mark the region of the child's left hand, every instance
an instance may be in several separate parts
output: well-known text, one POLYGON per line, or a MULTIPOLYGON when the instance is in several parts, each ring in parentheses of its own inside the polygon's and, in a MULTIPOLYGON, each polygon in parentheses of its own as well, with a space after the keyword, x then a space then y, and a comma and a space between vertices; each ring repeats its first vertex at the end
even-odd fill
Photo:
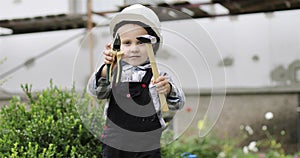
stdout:
POLYGON ((171 90, 171 86, 166 76, 160 76, 155 80, 153 79, 151 80, 152 82, 156 87, 156 89, 158 93, 167 95, 169 94, 171 90))

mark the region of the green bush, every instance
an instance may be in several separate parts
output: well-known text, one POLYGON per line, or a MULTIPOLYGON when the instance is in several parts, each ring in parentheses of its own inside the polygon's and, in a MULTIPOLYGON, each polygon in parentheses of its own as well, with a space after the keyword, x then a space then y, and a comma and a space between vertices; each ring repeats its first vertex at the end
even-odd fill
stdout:
POLYGON ((196 136, 188 136, 190 137, 181 138, 169 144, 162 148, 162 157, 167 158, 175 158, 182 157, 181 155, 185 153, 190 153, 194 155, 196 155, 200 158, 204 157, 207 158, 215 158, 217 157, 220 150, 219 148, 220 142, 214 137, 206 137, 202 139, 196 136))
POLYGON ((98 108, 90 103, 91 98, 86 94, 80 95, 76 92, 74 87, 71 91, 64 91, 50 83, 50 87, 35 95, 31 91, 31 86, 27 85, 22 85, 22 88, 28 98, 27 102, 21 101, 20 97, 13 97, 8 106, 4 106, 0 112, 0 157, 101 157, 101 143, 97 134, 101 133, 101 128, 104 122, 102 118, 103 114, 102 108, 98 108), (99 132, 89 132, 97 129, 99 132))
MULTIPOLYGON (((103 106, 101 102, 97 102, 86 94, 78 94, 73 87, 72 91, 63 90, 55 86, 50 81, 50 86, 46 89, 39 93, 33 94, 29 85, 24 85, 21 87, 29 100, 23 101, 18 97, 13 97, 8 105, 0 109, 0 157, 60 157, 101 157, 101 143, 99 139, 101 136, 103 124, 103 106)), ((267 139, 254 141, 258 143, 254 147, 259 149, 255 152, 251 151, 250 145, 240 148, 241 139, 244 139, 244 135, 235 139, 229 139, 221 140, 211 134, 203 138, 195 137, 183 137, 169 144, 163 144, 162 153, 162 158, 175 158, 180 157, 184 153, 191 153, 199 157, 212 158, 229 158, 233 157, 242 158, 257 158, 261 157, 266 158, 285 158, 300 157, 299 153, 295 154, 287 155, 278 141, 268 133, 267 139), (247 148, 247 152, 243 151, 247 148)), ((163 134, 162 142, 169 142, 173 139, 173 135, 172 131, 168 131, 163 134)))

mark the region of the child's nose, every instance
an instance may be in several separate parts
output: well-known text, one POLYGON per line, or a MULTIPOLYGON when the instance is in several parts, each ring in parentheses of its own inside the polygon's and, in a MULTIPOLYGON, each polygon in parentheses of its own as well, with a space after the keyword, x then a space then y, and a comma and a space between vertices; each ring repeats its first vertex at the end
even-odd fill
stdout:
POLYGON ((138 52, 139 50, 139 49, 138 45, 132 45, 131 48, 131 52, 138 52))

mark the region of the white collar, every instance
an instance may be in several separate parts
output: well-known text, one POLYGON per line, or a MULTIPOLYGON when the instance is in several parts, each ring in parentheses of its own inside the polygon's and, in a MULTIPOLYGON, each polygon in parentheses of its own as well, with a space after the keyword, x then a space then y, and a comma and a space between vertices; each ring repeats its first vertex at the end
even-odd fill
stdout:
POLYGON ((146 71, 144 70, 151 68, 150 62, 147 60, 144 64, 137 66, 133 66, 123 61, 121 61, 122 69, 122 70, 126 70, 138 68, 138 69, 146 71))

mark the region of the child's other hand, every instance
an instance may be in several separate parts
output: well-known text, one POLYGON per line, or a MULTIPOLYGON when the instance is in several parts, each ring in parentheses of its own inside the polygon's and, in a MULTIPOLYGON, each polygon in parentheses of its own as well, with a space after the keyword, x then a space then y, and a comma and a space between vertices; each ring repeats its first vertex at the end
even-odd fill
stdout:
POLYGON ((171 90, 171 86, 167 78, 168 77, 163 76, 159 76, 156 80, 152 79, 152 83, 156 86, 156 89, 158 93, 167 95, 169 94, 171 90))
POLYGON ((114 59, 112 55, 111 48, 111 44, 109 43, 107 44, 106 45, 106 50, 103 52, 104 56, 104 63, 107 64, 112 64, 114 61, 114 59))

